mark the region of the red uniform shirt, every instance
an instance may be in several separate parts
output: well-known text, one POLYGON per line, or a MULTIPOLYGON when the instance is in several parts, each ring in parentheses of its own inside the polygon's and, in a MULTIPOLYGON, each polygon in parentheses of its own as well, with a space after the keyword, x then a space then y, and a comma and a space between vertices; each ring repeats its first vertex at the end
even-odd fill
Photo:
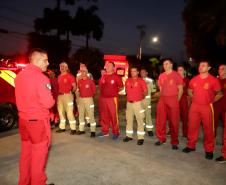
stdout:
POLYGON ((183 80, 183 92, 182 96, 187 97, 188 95, 188 89, 190 80, 188 78, 184 77, 183 80))
POLYGON ((134 78, 129 78, 126 80, 125 87, 127 95, 127 101, 140 101, 144 98, 144 94, 143 94, 146 90, 147 92, 147 87, 146 82, 141 78, 132 79, 134 78))
POLYGON ((192 102, 198 104, 202 105, 206 105, 212 103, 213 101, 215 96, 215 92, 221 90, 221 87, 219 82, 218 79, 213 76, 209 74, 205 79, 200 78, 200 75, 198 75, 193 78, 192 79, 189 84, 189 87, 193 92, 192 102))
POLYGON ((94 94, 96 89, 94 82, 90 79, 88 78, 86 79, 80 79, 78 82, 78 86, 80 94, 80 97, 84 98, 87 97, 93 97, 94 94))
POLYGON ((101 96, 105 98, 117 97, 118 95, 119 89, 123 87, 123 83, 121 79, 117 74, 113 73, 114 74, 106 74, 102 76, 100 81, 99 83, 101 91, 101 96))
POLYGON ((55 102, 51 93, 51 87, 49 79, 42 73, 41 69, 36 66, 32 64, 30 64, 22 71, 18 74, 15 80, 15 88, 16 104, 19 111, 19 114, 20 118, 27 120, 32 119, 42 119, 49 118, 49 109, 53 106, 55 102))
POLYGON ((58 82, 59 90, 59 94, 70 93, 70 92, 72 89, 72 84, 75 83, 75 78, 72 74, 68 73, 64 74, 62 74, 58 76, 58 82))
POLYGON ((173 71, 169 74, 164 73, 166 72, 160 74, 158 81, 158 84, 160 88, 160 94, 163 96, 177 96, 178 94, 178 85, 183 85, 183 80, 181 76, 175 71, 173 71))
POLYGON ((220 100, 215 103, 217 107, 218 106, 220 107, 225 110, 223 111, 226 111, 226 79, 218 79, 220 83, 223 93, 223 96, 220 100))
POLYGON ((51 88, 52 93, 55 100, 57 100, 58 94, 58 90, 59 86, 58 88, 58 82, 57 78, 53 77, 55 78, 50 78, 51 88))

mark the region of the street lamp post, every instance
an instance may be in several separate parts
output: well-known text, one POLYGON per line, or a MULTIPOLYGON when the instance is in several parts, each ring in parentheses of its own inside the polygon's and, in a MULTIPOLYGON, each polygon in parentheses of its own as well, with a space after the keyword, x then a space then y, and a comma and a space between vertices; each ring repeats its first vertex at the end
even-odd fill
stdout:
POLYGON ((142 56, 142 42, 144 38, 145 34, 145 30, 146 26, 144 25, 137 25, 137 28, 140 32, 139 49, 138 50, 137 58, 141 60, 142 56))

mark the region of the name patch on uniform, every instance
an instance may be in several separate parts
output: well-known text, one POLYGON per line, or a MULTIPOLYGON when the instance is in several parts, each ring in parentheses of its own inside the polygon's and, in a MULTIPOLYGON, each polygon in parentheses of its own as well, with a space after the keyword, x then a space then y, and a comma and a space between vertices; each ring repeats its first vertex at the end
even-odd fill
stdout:
POLYGON ((114 84, 114 80, 111 80, 111 84, 114 84))
POLYGON ((46 84, 46 88, 50 90, 51 90, 51 84, 46 84))
POLYGON ((86 86, 85 84, 85 88, 89 88, 89 87, 88 83, 86 86))

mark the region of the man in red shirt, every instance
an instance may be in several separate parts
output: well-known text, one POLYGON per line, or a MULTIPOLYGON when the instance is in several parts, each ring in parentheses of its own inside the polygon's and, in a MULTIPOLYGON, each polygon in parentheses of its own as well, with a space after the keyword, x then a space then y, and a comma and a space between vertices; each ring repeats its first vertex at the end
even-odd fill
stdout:
POLYGON ((182 129, 183 137, 187 137, 188 118, 189 105, 188 102, 189 102, 188 93, 189 80, 185 75, 187 74, 185 74, 186 72, 183 66, 181 65, 180 64, 177 68, 177 71, 179 74, 183 79, 183 93, 181 98, 179 102, 180 111, 180 115, 183 126, 182 129))
POLYGON ((204 131, 204 139, 205 159, 213 159, 214 143, 214 129, 213 106, 212 104, 217 101, 223 96, 221 90, 219 82, 216 78, 209 74, 208 72, 210 68, 208 61, 201 61, 199 65, 199 75, 195 76, 190 82, 188 92, 192 99, 192 103, 189 112, 188 134, 187 138, 188 138, 187 146, 183 150, 184 153, 188 153, 195 150, 197 139, 198 139, 200 123, 202 122, 204 131))
POLYGON ((57 104, 58 92, 58 82, 55 72, 51 70, 48 70, 48 74, 50 81, 51 86, 51 90, 53 97, 55 101, 55 102, 54 106, 50 109, 50 117, 51 123, 52 123, 56 126, 54 127, 58 127, 59 121, 59 116, 57 108, 57 104))
MULTIPOLYGON (((224 121, 224 129, 223 138, 223 142, 221 152, 222 150, 222 156, 216 158, 215 161, 219 163, 226 163, 226 118, 224 121)), ((225 115, 223 116, 226 116, 226 112, 225 115)))
POLYGON ((137 144, 139 145, 143 145, 145 132, 144 129, 144 116, 145 118, 144 111, 145 111, 142 106, 142 101, 146 95, 147 95, 148 91, 146 83, 143 79, 138 77, 139 72, 137 68, 138 67, 132 67, 131 70, 131 78, 126 79, 125 88, 127 96, 127 101, 126 118, 127 122, 126 127, 126 137, 122 140, 125 142, 132 140, 133 130, 133 123, 134 115, 135 115, 137 122, 137 131, 138 139, 137 144))
POLYGON ((214 116, 215 132, 215 137, 217 134, 217 130, 219 122, 219 119, 222 118, 222 122, 224 123, 226 110, 226 66, 225 64, 221 64, 223 65, 220 65, 218 71, 219 77, 218 79, 221 85, 221 86, 223 93, 223 97, 218 101, 214 103, 214 116))
POLYGON ((161 73, 158 80, 158 83, 160 91, 160 98, 157 106, 156 127, 156 135, 158 139, 158 141, 154 144, 157 146, 161 145, 166 142, 166 126, 167 119, 168 117, 169 128, 170 126, 171 138, 171 143, 173 151, 178 149, 179 140, 178 142, 179 122, 179 118, 180 114, 179 109, 179 102, 183 93, 183 80, 179 74, 175 71, 173 69, 173 64, 172 60, 167 58, 163 60, 163 67, 165 71, 165 72, 161 73))
POLYGON ((59 129, 55 132, 60 133, 64 132, 66 131, 65 127, 66 125, 66 121, 65 112, 66 114, 70 125, 71 131, 71 133, 69 134, 74 135, 76 132, 76 121, 75 119, 73 110, 74 110, 74 93, 76 89, 76 85, 75 78, 73 75, 68 72, 68 66, 66 62, 62 62, 60 65, 60 70, 61 74, 58 77, 58 81, 59 91, 58 100, 57 105, 58 103, 58 109, 60 120, 59 129))
POLYGON ((41 49, 35 49, 30 52, 29 58, 30 64, 22 71, 18 74, 15 80, 15 89, 16 103, 19 113, 19 131, 21 138, 21 143, 20 170, 19 185, 26 185, 30 184, 35 185, 46 185, 47 178, 45 172, 45 168, 47 160, 48 155, 48 151, 50 144, 50 115, 49 110, 55 103, 51 93, 51 87, 49 79, 42 73, 47 70, 48 64, 49 66, 47 52, 41 49))
POLYGON ((142 107, 144 108, 145 112, 144 111, 145 117, 145 126, 149 137, 150 135, 150 137, 154 136, 153 129, 154 127, 152 122, 151 109, 151 96, 154 90, 153 80, 152 79, 148 77, 148 72, 147 70, 143 68, 140 72, 140 76, 143 78, 146 83, 148 89, 148 93, 144 99, 142 101, 142 107))
POLYGON ((223 163, 225 163, 226 161, 226 64, 222 64, 221 66, 220 64, 218 71, 219 75, 219 79, 218 79, 221 85, 223 92, 223 97, 218 101, 214 103, 215 127, 215 134, 218 124, 220 115, 221 117, 222 115, 222 120, 224 124, 223 126, 224 130, 223 139, 222 150, 222 156, 216 158, 216 162, 223 163))
POLYGON ((98 83, 99 85, 100 94, 98 99, 98 103, 99 115, 99 124, 102 125, 103 115, 103 110, 102 105, 103 105, 102 101, 103 101, 101 94, 100 82, 101 82, 102 77, 106 74, 106 70, 104 69, 102 69, 101 72, 101 78, 100 78, 98 83))
POLYGON ((79 113, 79 128, 78 135, 85 134, 84 128, 85 126, 85 115, 87 115, 89 117, 90 121, 90 125, 91 133, 90 137, 95 137, 96 124, 94 116, 94 105, 93 96, 95 92, 96 88, 94 82, 88 76, 88 71, 87 69, 83 69, 82 71, 81 69, 81 77, 78 81, 78 87, 80 94, 78 101, 79 105, 78 107, 79 113))
MULTIPOLYGON (((88 72, 88 70, 85 64, 84 63, 80 63, 80 68, 78 72, 77 71, 76 80, 76 84, 80 78, 81 80, 81 71, 83 70, 87 70, 88 72)), ((78 87, 75 93, 76 97, 77 106, 79 106, 79 101, 80 93, 79 95, 79 90, 78 87)), ((87 125, 87 127, 90 127, 90 119, 86 114, 85 112, 85 118, 87 125)), ((93 77, 91 73, 87 72, 87 75, 89 79, 93 80, 93 77)))
POLYGON ((123 83, 121 79, 114 71, 114 63, 110 62, 109 62, 106 67, 106 74, 102 76, 102 77, 99 84, 100 85, 102 101, 103 115, 101 132, 96 136, 100 137, 109 136, 109 131, 110 123, 112 127, 113 139, 113 140, 117 140, 119 136, 120 132, 119 130, 118 115, 118 93, 123 86, 123 83))

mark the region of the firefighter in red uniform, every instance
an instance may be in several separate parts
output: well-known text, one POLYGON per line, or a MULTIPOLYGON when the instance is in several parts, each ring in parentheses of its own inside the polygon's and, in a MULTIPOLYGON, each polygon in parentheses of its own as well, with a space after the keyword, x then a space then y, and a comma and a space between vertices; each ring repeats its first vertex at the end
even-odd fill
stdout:
MULTIPOLYGON (((215 161, 219 163, 226 163, 226 118, 224 121, 224 129, 223 138, 223 142, 221 152, 222 150, 222 156, 216 158, 215 161)), ((226 116, 226 112, 225 115, 223 116, 226 116)))
POLYGON ((25 69, 25 70, 19 73, 15 80, 15 89, 16 101, 17 107, 19 111, 19 132, 21 136, 21 143, 20 170, 19 185, 46 185, 47 178, 45 172, 45 168, 47 160, 48 155, 48 151, 50 144, 50 115, 49 110, 55 103, 51 93, 51 87, 49 79, 41 72, 47 71, 48 61, 48 57, 46 51, 39 49, 35 49, 30 52, 29 58, 30 64, 25 69))
POLYGON ((226 106, 226 64, 222 64, 224 65, 220 65, 218 71, 219 77, 218 79, 221 85, 221 86, 223 93, 223 97, 218 101, 214 103, 214 115, 215 131, 215 137, 217 134, 217 130, 220 118, 222 118, 222 120, 223 124, 225 120, 226 106))
POLYGON ((173 69, 173 63, 171 59, 164 59, 163 62, 163 67, 165 71, 165 72, 161 73, 158 80, 158 84, 160 89, 160 98, 157 107, 156 128, 156 135, 158 139, 158 141, 154 144, 158 146, 163 144, 166 140, 166 127, 167 117, 168 119, 171 135, 171 143, 173 151, 178 149, 179 140, 178 142, 179 120, 180 113, 179 110, 179 102, 183 93, 183 80, 179 74, 175 71, 173 69))
POLYGON ((114 71, 114 63, 110 62, 109 62, 106 67, 106 71, 107 73, 102 77, 99 85, 100 85, 102 100, 103 115, 103 119, 101 131, 97 136, 100 137, 109 136, 109 129, 111 123, 113 136, 112 139, 114 140, 118 139, 120 133, 119 129, 118 116, 118 94, 119 90, 123 87, 123 83, 121 79, 114 71))
POLYGON ((183 137, 187 137, 188 118, 189 104, 189 99, 188 94, 187 90, 188 92, 189 79, 185 77, 185 75, 186 71, 185 71, 184 67, 179 65, 177 68, 177 71, 179 74, 183 79, 183 93, 181 98, 179 102, 180 111, 180 115, 183 126, 182 124, 182 131, 183 137))
MULTIPOLYGON (((82 70, 86 70, 88 72, 87 77, 92 80, 93 80, 93 77, 91 73, 89 73, 87 68, 85 64, 84 63, 80 63, 80 68, 78 72, 77 71, 76 80, 76 84, 80 78, 81 80, 81 72, 82 70)), ((76 97, 77 106, 79 106, 79 99, 80 97, 79 90, 78 87, 75 93, 76 97)), ((87 127, 90 127, 90 118, 86 115, 85 114, 85 118, 87 125, 87 127)), ((79 114, 79 112, 76 113, 79 114)))
POLYGON ((94 116, 94 105, 93 96, 95 92, 96 89, 95 84, 88 76, 88 71, 87 69, 83 69, 82 71, 81 69, 81 77, 78 81, 78 87, 80 95, 78 101, 79 119, 79 128, 78 135, 85 134, 85 129, 84 131, 85 123, 85 115, 87 115, 89 117, 90 121, 90 125, 91 133, 90 137, 94 138, 95 136, 96 124, 94 116))
POLYGON ((138 77, 139 72, 137 68, 132 66, 131 71, 131 78, 126 79, 125 88, 127 96, 126 121, 127 119, 126 130, 126 136, 123 140, 124 142, 128 142, 132 140, 133 132, 133 123, 134 115, 135 115, 137 122, 137 133, 138 139, 137 144, 139 145, 143 145, 145 132, 144 129, 144 123, 143 125, 145 114, 144 116, 144 111, 145 111, 142 106, 142 101, 144 98, 148 93, 148 91, 146 83, 143 79, 138 77))
POLYGON ((57 104, 58 92, 58 82, 55 72, 51 70, 48 70, 48 74, 50 81, 51 86, 51 90, 53 97, 55 101, 55 103, 51 110, 50 111, 50 118, 51 122, 56 126, 54 127, 58 127, 59 121, 59 116, 57 108, 57 104))
POLYGON ((59 129, 55 132, 60 133, 67 131, 66 130, 66 120, 65 113, 66 113, 70 126, 71 130, 70 134, 73 135, 76 133, 76 121, 75 119, 73 110, 74 110, 74 93, 76 89, 76 85, 75 78, 73 75, 68 72, 68 67, 67 63, 63 62, 60 65, 60 69, 61 73, 58 77, 59 92, 57 106, 58 104, 58 111, 60 119, 59 129))
POLYGON ((106 71, 107 70, 103 69, 101 71, 101 77, 99 81, 99 85, 100 93, 98 100, 98 104, 99 114, 99 124, 102 125, 103 115, 103 110, 102 105, 103 103, 102 102, 103 100, 101 94, 102 94, 101 91, 100 85, 102 78, 106 73, 106 71))
POLYGON ((212 103, 218 101, 222 96, 221 88, 218 80, 214 77, 208 73, 210 67, 208 61, 201 61, 199 65, 199 72, 200 74, 196 76, 190 81, 189 86, 188 92, 192 99, 192 103, 189 112, 188 134, 187 139, 188 137, 187 146, 183 150, 183 152, 188 153, 195 150, 197 139, 198 139, 200 123, 202 122, 204 131, 204 139, 205 159, 213 159, 214 144, 214 124, 213 111, 213 107, 212 103))

